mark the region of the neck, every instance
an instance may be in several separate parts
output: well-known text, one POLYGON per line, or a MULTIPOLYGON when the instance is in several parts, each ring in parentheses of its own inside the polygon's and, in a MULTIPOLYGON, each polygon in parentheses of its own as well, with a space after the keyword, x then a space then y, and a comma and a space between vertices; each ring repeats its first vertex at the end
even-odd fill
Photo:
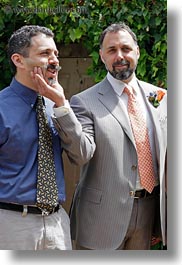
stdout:
POLYGON ((35 84, 34 84, 32 79, 26 75, 25 75, 22 73, 16 73, 15 77, 18 82, 27 87, 30 89, 35 90, 33 91, 38 91, 38 89, 37 89, 35 84))

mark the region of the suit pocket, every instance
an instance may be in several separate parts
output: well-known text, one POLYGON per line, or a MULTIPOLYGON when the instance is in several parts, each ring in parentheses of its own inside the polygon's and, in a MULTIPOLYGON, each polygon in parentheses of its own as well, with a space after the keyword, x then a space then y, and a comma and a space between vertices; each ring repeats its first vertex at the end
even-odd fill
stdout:
POLYGON ((102 191, 90 188, 82 187, 79 193, 79 194, 78 198, 82 201, 84 202, 85 201, 91 202, 96 204, 100 204, 102 199, 102 191))

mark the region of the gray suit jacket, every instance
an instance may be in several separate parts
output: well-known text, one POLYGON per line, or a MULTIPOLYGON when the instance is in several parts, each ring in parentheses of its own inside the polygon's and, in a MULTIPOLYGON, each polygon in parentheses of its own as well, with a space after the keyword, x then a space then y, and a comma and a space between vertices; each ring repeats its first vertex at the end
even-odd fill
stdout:
MULTIPOLYGON (((137 171, 137 155, 130 125, 117 96, 106 78, 104 80, 92 87, 72 97, 71 102, 72 111, 68 114, 60 118, 53 120, 62 140, 62 144, 72 162, 82 166, 80 180, 75 192, 71 212, 71 227, 72 237, 76 239, 80 245, 93 249, 116 249, 122 242, 126 233, 129 223, 134 199, 129 192, 135 190, 137 171)), ((162 237, 165 243, 165 229, 166 223, 165 210, 165 163, 167 140, 167 98, 165 95, 158 108, 154 108, 147 98, 150 92, 158 90, 159 88, 144 82, 138 81, 154 125, 156 150, 159 167, 160 191, 160 201, 162 237)))

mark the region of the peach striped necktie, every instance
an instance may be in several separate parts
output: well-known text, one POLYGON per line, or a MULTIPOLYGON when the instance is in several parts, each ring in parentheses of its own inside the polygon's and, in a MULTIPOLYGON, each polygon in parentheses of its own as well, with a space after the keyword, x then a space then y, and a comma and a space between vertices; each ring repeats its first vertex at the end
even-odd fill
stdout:
POLYGON ((151 193, 155 185, 155 181, 152 157, 149 140, 148 129, 146 123, 146 121, 143 115, 139 102, 137 101, 131 87, 131 91, 128 87, 124 87, 124 91, 128 96, 128 113, 136 145, 137 152, 138 158, 138 164, 140 180, 142 187, 151 193))

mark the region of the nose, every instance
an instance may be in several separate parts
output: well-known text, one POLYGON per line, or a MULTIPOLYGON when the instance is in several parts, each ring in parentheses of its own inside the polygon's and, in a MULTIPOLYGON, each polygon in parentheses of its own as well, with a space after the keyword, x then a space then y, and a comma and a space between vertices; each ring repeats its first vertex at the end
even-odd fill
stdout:
POLYGON ((57 64, 59 64, 59 60, 57 56, 53 53, 53 55, 52 53, 50 57, 49 58, 49 64, 59 65, 57 64))
POLYGON ((118 49, 117 52, 116 57, 117 55, 117 60, 120 60, 124 58, 123 53, 121 49, 118 49))

